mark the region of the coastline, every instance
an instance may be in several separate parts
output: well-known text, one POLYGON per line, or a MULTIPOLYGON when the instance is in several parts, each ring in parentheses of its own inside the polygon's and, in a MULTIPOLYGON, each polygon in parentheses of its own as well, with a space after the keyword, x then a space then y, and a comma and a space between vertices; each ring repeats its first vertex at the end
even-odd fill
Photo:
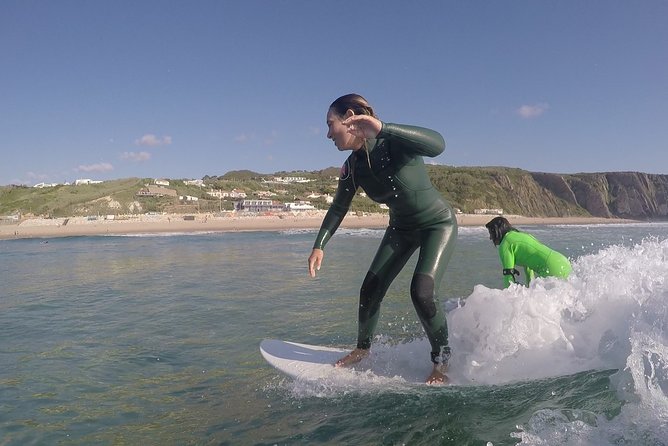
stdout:
MULTIPOLYGON (((245 215, 234 213, 228 215, 198 214, 139 215, 115 219, 77 217, 51 219, 31 218, 18 223, 0 224, 0 239, 47 238, 78 236, 173 233, 214 232, 270 231, 298 229, 318 229, 326 212, 311 212, 262 215, 245 215)), ((506 215, 513 225, 625 224, 638 222, 634 220, 589 217, 528 217, 513 215, 506 215)), ((346 217, 341 224, 341 228, 366 228, 375 229, 387 227, 388 214, 372 214, 358 215, 350 213, 346 217)), ((483 226, 495 215, 467 214, 458 214, 457 218, 459 226, 483 226)))

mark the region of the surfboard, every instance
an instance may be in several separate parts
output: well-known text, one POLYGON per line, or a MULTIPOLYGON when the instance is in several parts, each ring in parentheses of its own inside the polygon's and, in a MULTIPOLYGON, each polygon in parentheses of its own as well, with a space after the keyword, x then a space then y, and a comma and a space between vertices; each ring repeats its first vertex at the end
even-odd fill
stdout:
MULTIPOLYGON (((328 382, 330 384, 340 384, 344 385, 363 382, 368 383, 386 385, 393 383, 398 384, 424 384, 425 379, 431 371, 431 363, 424 361, 415 361, 410 358, 397 358, 392 355, 382 351, 378 353, 372 350, 372 355, 354 366, 349 368, 340 368, 334 367, 335 362, 352 350, 333 347, 315 345, 272 339, 265 339, 260 344, 260 351, 265 360, 272 366, 284 374, 299 380, 328 382)), ((422 358, 425 352, 421 352, 422 358)))
POLYGON ((349 351, 338 348, 305 344, 272 339, 264 339, 260 345, 260 351, 265 360, 271 365, 280 371, 292 377, 300 379, 315 380, 330 376, 335 372, 334 363, 349 351))

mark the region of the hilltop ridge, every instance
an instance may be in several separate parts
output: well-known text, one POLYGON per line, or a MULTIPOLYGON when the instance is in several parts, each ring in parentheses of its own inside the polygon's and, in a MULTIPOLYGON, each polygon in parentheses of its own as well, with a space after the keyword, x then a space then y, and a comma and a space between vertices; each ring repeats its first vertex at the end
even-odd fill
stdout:
MULTIPOLYGON (((245 194, 250 199, 264 198, 282 203, 308 199, 316 208, 327 209, 327 198, 335 193, 338 168, 331 167, 317 171, 278 172, 273 174, 262 174, 246 170, 228 172, 220 176, 204 176, 199 186, 183 179, 168 179, 170 193, 163 196, 141 195, 140 191, 155 183, 155 179, 128 178, 74 186, 59 185, 42 188, 22 186, 0 186, 0 216, 17 215, 34 215, 56 217, 98 215, 119 215, 152 212, 217 212, 233 209, 235 201, 245 194), (304 182, 271 182, 276 177, 297 177, 309 180, 304 182), (213 190, 224 192, 217 198, 208 193, 213 190), (232 198, 224 194, 231 191, 237 191, 232 198)), ((586 216, 643 220, 668 220, 668 175, 624 172, 562 174, 531 172, 516 168, 500 167, 457 167, 437 165, 427 165, 428 170, 435 187, 461 212, 470 213, 477 209, 503 209, 503 213, 537 217, 586 216)), ((353 202, 352 210, 376 212, 382 211, 377 204, 359 193, 353 202)))

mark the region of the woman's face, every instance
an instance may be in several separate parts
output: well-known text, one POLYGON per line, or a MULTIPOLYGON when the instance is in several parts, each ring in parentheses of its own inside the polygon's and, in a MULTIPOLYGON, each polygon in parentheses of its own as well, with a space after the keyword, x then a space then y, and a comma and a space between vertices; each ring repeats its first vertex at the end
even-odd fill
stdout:
POLYGON ((495 242, 493 233, 491 228, 488 228, 489 239, 492 241, 495 246, 496 246, 496 242, 495 242))
POLYGON ((488 230, 489 235, 489 239, 491 240, 494 245, 494 246, 498 246, 500 244, 501 240, 496 239, 494 233, 495 235, 495 231, 491 228, 487 228, 488 230))
POLYGON ((328 129, 327 138, 332 140, 339 151, 358 149, 362 144, 358 138, 348 132, 348 127, 342 124, 341 122, 348 117, 347 114, 343 117, 337 114, 333 109, 329 109, 326 118, 328 129))

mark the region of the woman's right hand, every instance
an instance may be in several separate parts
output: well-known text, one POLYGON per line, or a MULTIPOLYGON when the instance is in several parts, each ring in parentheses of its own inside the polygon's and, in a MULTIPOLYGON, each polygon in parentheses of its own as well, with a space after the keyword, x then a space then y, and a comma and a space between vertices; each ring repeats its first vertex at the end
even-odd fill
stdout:
POLYGON ((374 117, 366 115, 353 115, 340 122, 348 128, 348 132, 353 135, 360 138, 376 138, 382 128, 382 122, 378 119, 374 117))
POLYGON ((320 268, 324 255, 324 251, 321 249, 314 248, 311 254, 308 259, 309 273, 311 277, 315 277, 317 272, 320 268))

